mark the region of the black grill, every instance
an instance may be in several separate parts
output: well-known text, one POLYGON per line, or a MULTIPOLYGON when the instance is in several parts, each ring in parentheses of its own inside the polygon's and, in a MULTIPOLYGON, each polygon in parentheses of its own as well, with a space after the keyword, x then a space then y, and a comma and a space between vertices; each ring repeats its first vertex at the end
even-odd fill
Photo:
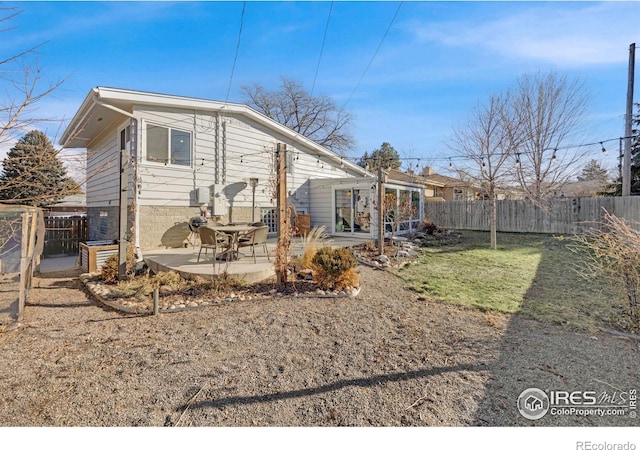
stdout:
POLYGON ((207 224, 207 219, 201 216, 195 216, 190 219, 189 223, 189 227, 192 232, 196 231, 201 227, 207 224))

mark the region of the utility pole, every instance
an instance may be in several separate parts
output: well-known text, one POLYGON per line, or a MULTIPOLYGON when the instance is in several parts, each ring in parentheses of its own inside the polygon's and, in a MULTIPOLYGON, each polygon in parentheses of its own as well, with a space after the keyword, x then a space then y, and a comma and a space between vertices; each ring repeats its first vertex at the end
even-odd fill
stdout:
POLYGON ((631 195, 631 146, 632 124, 634 79, 635 59, 635 43, 631 43, 629 49, 629 61, 628 84, 626 108, 625 121, 625 148, 623 162, 622 193, 622 197, 631 195))

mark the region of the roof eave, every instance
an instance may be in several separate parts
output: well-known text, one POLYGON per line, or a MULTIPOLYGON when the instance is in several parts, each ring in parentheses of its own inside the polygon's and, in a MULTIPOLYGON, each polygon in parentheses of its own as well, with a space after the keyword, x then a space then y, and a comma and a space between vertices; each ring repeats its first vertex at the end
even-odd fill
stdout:
POLYGON ((137 91, 106 87, 96 87, 91 90, 78 111, 63 134, 60 142, 63 147, 67 144, 84 119, 98 102, 103 102, 107 103, 111 101, 145 105, 170 106, 181 108, 212 111, 222 113, 234 113, 249 116, 265 126, 307 146, 319 154, 363 176, 368 176, 372 175, 369 171, 330 150, 301 134, 283 125, 248 106, 248 105, 202 99, 141 91, 137 91))

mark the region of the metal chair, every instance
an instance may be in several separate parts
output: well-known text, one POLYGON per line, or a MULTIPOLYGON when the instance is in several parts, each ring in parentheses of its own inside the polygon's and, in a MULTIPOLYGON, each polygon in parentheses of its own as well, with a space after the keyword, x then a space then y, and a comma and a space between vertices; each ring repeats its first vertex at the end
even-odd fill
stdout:
POLYGON ((238 248, 247 247, 251 247, 254 262, 256 264, 255 247, 262 244, 263 249, 269 261, 270 259, 267 247, 267 240, 269 228, 268 226, 264 226, 260 227, 256 227, 238 240, 238 248))
POLYGON ((207 253, 208 249, 213 249, 214 265, 219 250, 222 250, 222 253, 230 251, 231 241, 229 235, 211 228, 205 227, 200 227, 198 231, 200 236, 201 244, 197 262, 199 262, 202 250, 205 249, 205 256, 207 253))

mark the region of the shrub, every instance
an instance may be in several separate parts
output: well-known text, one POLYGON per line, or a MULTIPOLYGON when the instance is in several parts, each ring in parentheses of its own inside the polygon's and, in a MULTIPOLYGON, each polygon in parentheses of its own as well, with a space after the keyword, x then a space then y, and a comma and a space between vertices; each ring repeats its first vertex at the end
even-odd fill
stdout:
POLYGON ((324 226, 315 227, 308 233, 302 237, 303 250, 303 254, 293 261, 297 270, 310 269, 312 268, 312 261, 317 251, 318 242, 329 237, 324 226))
POLYGON ((432 235, 437 231, 438 231, 438 227, 434 224, 428 220, 425 220, 419 225, 418 230, 427 234, 432 235))
POLYGON ((349 287, 356 287, 359 283, 359 278, 355 268, 357 265, 357 261, 351 250, 346 248, 339 248, 323 247, 317 251, 312 260, 314 272, 314 277, 319 287, 323 289, 333 289, 340 290, 349 287))
POLYGON ((156 274, 152 279, 152 283, 157 287, 164 285, 174 287, 178 287, 184 281, 178 272, 171 270, 173 271, 160 272, 156 274))
MULTIPOLYGON (((117 253, 108 257, 103 264, 101 270, 101 278, 107 283, 114 283, 118 281, 119 273, 119 254, 117 253)), ((126 254, 126 274, 129 278, 133 273, 135 269, 137 257, 136 257, 133 245, 127 245, 126 254)))
POLYGON ((630 322, 625 328, 635 331, 640 331, 640 230, 640 223, 634 222, 628 222, 604 210, 604 219, 600 226, 592 228, 574 238, 579 244, 576 249, 583 252, 586 256, 583 266, 578 268, 580 274, 585 278, 590 279, 602 275, 612 288, 618 291, 622 298, 626 298, 628 307, 626 314, 630 322))

